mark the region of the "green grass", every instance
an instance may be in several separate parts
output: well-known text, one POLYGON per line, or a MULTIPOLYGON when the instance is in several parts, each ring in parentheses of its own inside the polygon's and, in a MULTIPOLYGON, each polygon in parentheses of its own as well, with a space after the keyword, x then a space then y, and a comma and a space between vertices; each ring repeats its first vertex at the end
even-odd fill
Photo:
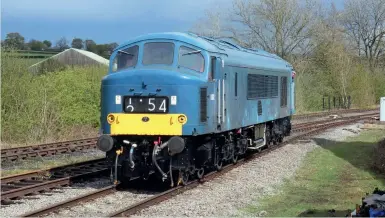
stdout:
POLYGON ((267 211, 266 216, 330 216, 327 211, 332 209, 336 210, 336 216, 345 216, 348 209, 354 209, 356 204, 360 204, 362 198, 367 193, 371 193, 377 186, 381 189, 385 189, 385 176, 375 172, 372 169, 372 163, 373 149, 378 141, 385 136, 385 130, 369 130, 361 133, 359 136, 350 138, 343 142, 335 142, 322 139, 316 139, 317 143, 322 147, 316 149, 307 155, 302 166, 293 178, 285 182, 276 195, 266 197, 258 200, 259 204, 248 205, 241 211, 247 215, 254 215, 258 216, 261 211, 267 211))

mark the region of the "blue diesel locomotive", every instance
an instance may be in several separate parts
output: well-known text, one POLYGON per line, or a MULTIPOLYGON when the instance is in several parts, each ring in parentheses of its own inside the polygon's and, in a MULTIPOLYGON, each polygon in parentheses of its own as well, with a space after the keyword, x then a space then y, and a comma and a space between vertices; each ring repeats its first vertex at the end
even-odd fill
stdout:
POLYGON ((294 112, 294 71, 293 66, 276 55, 260 50, 249 50, 229 41, 199 36, 189 33, 158 33, 141 36, 117 47, 111 55, 109 71, 102 81, 101 88, 101 133, 96 146, 105 153, 111 167, 111 174, 115 182, 123 182, 140 177, 146 179, 150 174, 158 175, 162 180, 171 182, 172 187, 176 182, 185 184, 191 176, 202 177, 207 169, 220 170, 224 163, 236 163, 239 157, 245 154, 247 150, 260 150, 264 147, 282 142, 284 136, 289 135, 291 130, 291 117, 294 112))

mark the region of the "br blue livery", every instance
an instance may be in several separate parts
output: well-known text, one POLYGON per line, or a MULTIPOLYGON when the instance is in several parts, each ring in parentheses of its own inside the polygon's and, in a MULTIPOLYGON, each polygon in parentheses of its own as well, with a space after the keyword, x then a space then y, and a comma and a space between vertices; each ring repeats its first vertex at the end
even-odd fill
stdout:
POLYGON ((97 144, 98 148, 105 152, 113 170, 115 181, 123 182, 138 177, 147 178, 150 174, 159 175, 163 181, 186 183, 190 176, 202 177, 206 169, 213 168, 220 170, 224 163, 235 162, 249 150, 260 150, 264 147, 282 142, 283 138, 291 133, 291 116, 295 113, 294 104, 294 70, 291 64, 277 56, 261 50, 250 50, 225 40, 214 39, 187 33, 158 33, 141 36, 117 47, 111 55, 108 75, 103 78, 101 89, 101 115, 102 133, 97 144))

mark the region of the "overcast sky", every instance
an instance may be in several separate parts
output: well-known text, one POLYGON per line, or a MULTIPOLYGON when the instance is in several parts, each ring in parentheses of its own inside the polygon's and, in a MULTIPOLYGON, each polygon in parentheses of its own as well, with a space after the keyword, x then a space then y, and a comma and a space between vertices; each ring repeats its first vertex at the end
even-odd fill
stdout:
MULTIPOLYGON (((233 0, 63 0, 1 0, 1 37, 3 40, 8 32, 18 32, 25 37, 26 41, 32 39, 44 40, 46 39, 54 42, 64 35, 69 40, 75 37, 92 39, 97 43, 107 43, 114 42, 121 43, 131 38, 139 35, 153 32, 174 31, 188 31, 199 18, 203 16, 205 10, 218 7, 219 5, 223 8, 231 8, 233 0)), ((326 3, 334 1, 339 9, 343 6, 343 0, 319 0, 326 3)))

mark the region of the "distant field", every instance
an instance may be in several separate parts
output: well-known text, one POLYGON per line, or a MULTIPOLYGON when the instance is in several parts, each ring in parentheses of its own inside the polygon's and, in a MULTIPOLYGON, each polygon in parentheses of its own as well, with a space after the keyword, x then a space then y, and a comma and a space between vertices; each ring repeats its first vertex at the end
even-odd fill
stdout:
POLYGON ((33 59, 37 58, 42 59, 48 58, 54 55, 59 53, 60 52, 46 51, 36 51, 18 50, 20 51, 16 51, 8 54, 12 57, 16 57, 19 58, 28 59, 32 58, 33 59))

